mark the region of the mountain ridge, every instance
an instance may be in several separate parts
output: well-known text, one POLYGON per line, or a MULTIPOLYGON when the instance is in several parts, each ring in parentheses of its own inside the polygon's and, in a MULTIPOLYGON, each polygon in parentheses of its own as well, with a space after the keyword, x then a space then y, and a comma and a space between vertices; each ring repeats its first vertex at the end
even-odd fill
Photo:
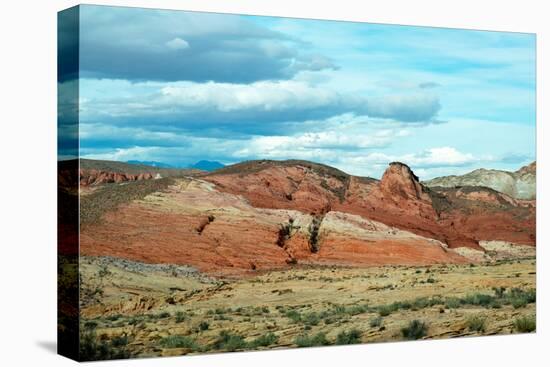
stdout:
POLYGON ((424 181, 423 184, 430 187, 449 187, 472 186, 485 186, 506 194, 517 199, 532 200, 536 198, 536 161, 511 172, 502 170, 480 168, 467 173, 463 175, 453 175, 437 177, 433 179, 424 181))

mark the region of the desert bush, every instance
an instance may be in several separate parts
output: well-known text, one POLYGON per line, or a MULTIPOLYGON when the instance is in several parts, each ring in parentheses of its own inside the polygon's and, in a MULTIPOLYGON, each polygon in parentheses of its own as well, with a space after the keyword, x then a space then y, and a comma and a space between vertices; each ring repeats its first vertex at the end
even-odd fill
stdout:
POLYGON ((270 332, 266 334, 259 337, 250 343, 251 348, 256 348, 261 346, 264 347, 274 344, 278 341, 278 336, 270 332))
POLYGON ((466 323, 470 331, 484 332, 485 331, 486 323, 486 317, 481 315, 475 315, 467 318, 466 323))
POLYGON ((86 321, 84 324, 84 328, 90 330, 91 330, 95 329, 98 325, 99 324, 95 321, 86 321))
POLYGON ((521 333, 528 333, 532 332, 536 330, 536 320, 535 316, 521 316, 523 317, 516 318, 514 322, 514 326, 516 330, 517 331, 521 333))
POLYGON ((307 325, 315 326, 319 324, 320 318, 318 314, 314 312, 307 314, 301 318, 302 322, 307 325))
POLYGON ((379 316, 373 318, 369 321, 369 325, 372 327, 380 327, 382 324, 383 318, 379 316))
POLYGON ((369 310, 369 309, 368 305, 354 305, 356 306, 352 306, 346 309, 346 313, 352 316, 368 312, 369 310))
POLYGON ((310 337, 306 335, 298 336, 295 340, 295 344, 299 347, 325 346, 330 344, 327 338, 326 339, 326 334, 321 332, 312 337, 310 337))
POLYGON ((292 322, 297 323, 301 321, 301 317, 302 318, 300 313, 294 310, 290 310, 286 312, 285 315, 287 318, 291 319, 292 322))
POLYGON ((459 298, 454 297, 450 297, 445 299, 445 307, 449 309, 455 309, 459 307, 460 307, 461 303, 459 298))
POLYGON ((423 322, 415 319, 409 323, 407 327, 401 329, 401 332, 404 338, 410 340, 416 340, 421 338, 427 335, 427 331, 428 329, 427 325, 423 322))
POLYGON ((476 293, 474 294, 470 294, 463 298, 461 303, 465 304, 481 306, 486 307, 490 307, 495 302, 495 298, 493 296, 485 294, 480 293, 476 293))
POLYGON ((506 289, 506 287, 494 287, 492 288, 495 293, 495 296, 498 298, 502 298, 504 296, 506 289))
POLYGON ((247 343, 242 336, 224 330, 220 332, 220 333, 217 339, 214 343, 214 348, 220 350, 230 351, 234 351, 239 349, 243 349, 247 347, 247 343))
POLYGON ((199 330, 204 331, 209 329, 209 323, 205 321, 203 321, 199 323, 199 330))
POLYGON ((184 321, 185 319, 185 314, 183 312, 179 311, 177 311, 175 315, 175 321, 176 323, 180 323, 184 321))
POLYGON ((527 304, 536 302, 536 290, 532 289, 525 291, 519 288, 513 288, 506 294, 506 298, 507 298, 514 308, 518 308, 526 306, 527 304))
POLYGON ((130 358, 131 355, 126 348, 128 341, 127 336, 119 337, 115 337, 112 341, 100 340, 99 341, 94 330, 89 330, 80 334, 79 352, 79 356, 82 361, 109 360, 112 359, 121 359, 130 358))
POLYGON ((113 315, 107 316, 105 319, 109 321, 116 321, 122 317, 123 316, 119 314, 115 314, 113 315))
POLYGON ((381 306, 378 308, 378 312, 380 316, 387 316, 391 314, 392 313, 392 309, 390 306, 384 305, 385 306, 381 306))
POLYGON ((180 335, 172 335, 161 339, 159 343, 162 347, 167 348, 185 348, 196 349, 196 344, 195 340, 189 337, 180 335))
POLYGON ((353 344, 357 344, 361 343, 361 338, 362 332, 356 329, 353 329, 348 332, 344 331, 338 334, 336 340, 336 344, 340 345, 353 344))

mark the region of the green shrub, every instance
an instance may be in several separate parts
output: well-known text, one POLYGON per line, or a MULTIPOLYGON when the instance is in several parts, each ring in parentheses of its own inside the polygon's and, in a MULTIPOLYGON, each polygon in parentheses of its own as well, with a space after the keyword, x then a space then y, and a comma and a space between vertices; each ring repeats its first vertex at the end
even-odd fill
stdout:
POLYGON ((486 323, 486 319, 488 319, 484 316, 478 315, 473 315, 475 316, 468 317, 466 321, 467 326, 470 331, 484 332, 485 331, 486 323))
POLYGON ((326 334, 321 332, 312 337, 310 337, 306 335, 298 336, 295 340, 295 344, 299 347, 325 346, 330 344, 328 340, 326 338, 326 334))
POLYGON ((89 330, 93 330, 93 329, 97 328, 98 324, 96 321, 86 321, 84 324, 84 328, 89 330))
POLYGON ((216 349, 228 351, 233 351, 246 348, 247 344, 243 337, 239 335, 224 330, 220 332, 217 340, 215 341, 213 346, 216 349))
POLYGON ((449 309, 455 309, 459 307, 460 307, 461 304, 460 299, 459 299, 455 297, 450 297, 445 299, 445 307, 449 309))
POLYGON ((492 306, 492 305, 495 301, 494 297, 490 295, 478 293, 474 293, 476 294, 470 294, 465 297, 462 301, 462 303, 472 305, 482 306, 487 307, 492 306))
POLYGON ((516 330, 517 331, 521 333, 528 333, 532 332, 536 330, 536 317, 534 316, 521 316, 523 317, 516 318, 514 322, 514 326, 516 330))
POLYGON ((160 345, 165 348, 185 348, 196 349, 196 344, 195 340, 189 337, 180 335, 171 335, 160 340, 160 345))
POLYGON ((336 340, 336 344, 340 345, 353 344, 357 344, 361 343, 361 335, 362 335, 361 331, 360 331, 356 329, 353 329, 348 332, 344 331, 338 334, 336 340))
POLYGON ((175 321, 176 323, 180 323, 184 321, 185 319, 185 314, 183 312, 179 311, 177 313, 176 311, 175 318, 176 316, 175 321))
POLYGON ((199 325, 199 329, 202 331, 208 330, 209 328, 209 323, 205 321, 201 321, 199 325))
POLYGON ((285 316, 290 319, 291 319, 292 322, 297 323, 301 321, 301 314, 298 312, 294 310, 290 310, 285 313, 285 316))
POLYGON ((372 327, 380 327, 382 324, 383 318, 379 316, 379 317, 372 318, 369 322, 369 325, 372 327))
POLYGON ((111 360, 109 359, 126 359, 131 357, 130 353, 126 348, 128 341, 127 336, 117 337, 110 341, 104 341, 106 340, 99 341, 94 330, 88 330, 87 332, 81 333, 79 347, 79 356, 82 361, 111 360))
POLYGON ((416 340, 421 338, 427 335, 427 331, 428 329, 427 325, 423 322, 418 320, 414 320, 409 323, 407 327, 401 329, 401 332, 404 338, 410 340, 416 340))
POLYGON ((306 314, 303 318, 302 316, 302 322, 307 325, 315 326, 319 324, 320 318, 318 314, 314 312, 306 314))
POLYGON ((259 337, 250 343, 251 347, 254 348, 261 347, 259 346, 266 347, 273 344, 275 344, 278 340, 278 336, 270 332, 266 334, 259 337))
POLYGON ((378 312, 380 316, 387 316, 391 314, 392 313, 392 309, 390 306, 384 305, 385 306, 381 306, 378 308, 378 312))
POLYGON ((109 321, 115 321, 121 318, 123 316, 119 314, 115 314, 113 315, 107 316, 105 319, 109 321))

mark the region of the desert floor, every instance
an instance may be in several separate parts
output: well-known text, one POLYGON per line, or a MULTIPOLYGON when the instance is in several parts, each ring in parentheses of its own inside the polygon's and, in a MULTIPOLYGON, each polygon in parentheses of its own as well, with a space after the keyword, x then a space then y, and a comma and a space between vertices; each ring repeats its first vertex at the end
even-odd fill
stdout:
POLYGON ((98 359, 176 355, 199 353, 328 345, 502 334, 533 331, 536 309, 535 296, 535 259, 511 260, 479 265, 441 265, 426 267, 390 266, 362 268, 327 267, 298 267, 277 271, 264 272, 238 279, 213 279, 188 267, 169 265, 152 265, 105 257, 83 257, 80 264, 81 286, 81 350, 88 351, 83 358, 98 359))

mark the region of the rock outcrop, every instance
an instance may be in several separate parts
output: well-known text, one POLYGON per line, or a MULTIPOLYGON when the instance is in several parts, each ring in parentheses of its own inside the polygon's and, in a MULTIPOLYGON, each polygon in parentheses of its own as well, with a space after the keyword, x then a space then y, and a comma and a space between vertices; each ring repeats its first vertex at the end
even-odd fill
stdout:
POLYGON ((535 243, 535 213, 534 204, 516 200, 505 194, 481 187, 465 189, 457 188, 430 189, 422 184, 407 165, 397 162, 391 163, 380 181, 372 179, 347 175, 340 171, 329 169, 325 166, 312 164, 306 165, 296 161, 277 163, 252 163, 206 176, 206 180, 215 183, 220 190, 246 197, 253 206, 278 209, 293 209, 308 213, 324 213, 334 210, 358 215, 427 237, 436 239, 453 247, 467 246, 479 249, 478 242, 482 240, 499 240, 530 244, 535 243))
MULTIPOLYGON (((352 176, 330 167, 303 161, 254 161, 227 167, 201 178, 179 177, 167 188, 121 206, 103 215, 101 220, 82 227, 80 250, 83 255, 119 257, 147 263, 170 263, 191 266, 213 275, 237 275, 255 271, 289 267, 298 264, 325 264, 358 266, 392 264, 424 265, 438 263, 458 263, 471 261, 470 253, 483 254, 486 250, 480 243, 500 241, 512 244, 535 245, 535 201, 520 200, 486 187, 430 188, 423 185, 406 164, 395 162, 390 164, 381 180, 352 176)), ((94 174, 90 184, 125 179, 131 180, 140 178, 99 174, 94 174)), ((112 186, 113 190, 131 190, 135 182, 126 185, 112 186)))
POLYGON ((508 195, 516 199, 533 200, 536 198, 536 162, 529 164, 514 172, 498 170, 478 169, 464 175, 458 176, 453 175, 435 178, 424 182, 425 185, 431 187, 450 187, 473 186, 482 186, 487 187, 508 195))
POLYGON ((299 264, 326 264, 359 266, 389 264, 409 264, 464 263, 466 259, 447 249, 446 245, 438 241, 355 215, 336 211, 331 211, 323 215, 304 213, 298 210, 258 208, 251 205, 241 196, 221 192, 211 183, 196 179, 179 179, 174 186, 126 205, 118 210, 106 214, 101 222, 84 227, 81 236, 80 248, 81 254, 91 256, 110 256, 153 264, 164 263, 188 265, 213 275, 239 275, 264 270, 290 267, 299 264))
POLYGON ((79 178, 80 186, 84 187, 98 185, 108 183, 119 183, 129 181, 136 181, 152 179, 156 176, 148 172, 136 174, 109 172, 91 169, 92 170, 82 170, 82 168, 79 172, 79 178))

